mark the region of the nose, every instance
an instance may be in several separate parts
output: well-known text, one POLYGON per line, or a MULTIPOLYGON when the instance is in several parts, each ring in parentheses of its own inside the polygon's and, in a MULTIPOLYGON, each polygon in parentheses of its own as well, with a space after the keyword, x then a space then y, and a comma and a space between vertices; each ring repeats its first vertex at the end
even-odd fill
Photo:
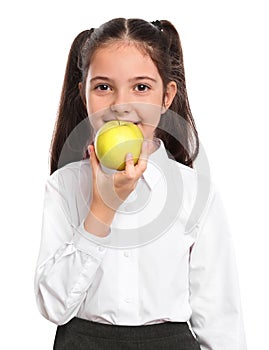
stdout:
POLYGON ((129 114, 131 111, 131 105, 129 104, 113 104, 111 107, 111 111, 117 114, 118 115, 123 116, 129 114))
POLYGON ((118 93, 115 97, 110 107, 111 111, 116 114, 122 116, 129 114, 132 110, 132 106, 130 102, 130 101, 126 95, 122 93, 118 93))

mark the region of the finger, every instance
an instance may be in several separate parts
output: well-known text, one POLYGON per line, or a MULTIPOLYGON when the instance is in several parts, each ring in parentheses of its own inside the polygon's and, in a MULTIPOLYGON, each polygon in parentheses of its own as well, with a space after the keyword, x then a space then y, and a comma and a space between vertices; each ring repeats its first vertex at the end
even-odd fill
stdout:
POLYGON ((125 172, 130 176, 134 175, 135 171, 134 166, 134 161, 132 153, 127 153, 125 160, 125 172))
POLYGON ((90 156, 90 163, 92 167, 94 177, 96 175, 98 170, 99 170, 100 166, 99 162, 95 153, 94 147, 93 145, 89 145, 88 149, 90 156))

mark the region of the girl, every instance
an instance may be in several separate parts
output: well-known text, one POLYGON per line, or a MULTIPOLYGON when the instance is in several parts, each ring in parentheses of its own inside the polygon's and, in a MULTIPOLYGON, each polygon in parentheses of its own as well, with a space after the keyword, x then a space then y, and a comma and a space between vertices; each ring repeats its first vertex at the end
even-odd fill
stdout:
POLYGON ((38 306, 43 316, 58 325, 53 349, 115 349, 246 350, 235 262, 231 238, 221 199, 212 182, 204 175, 200 182, 193 164, 199 152, 199 140, 188 102, 181 46, 177 31, 169 21, 157 21, 150 23, 143 20, 118 18, 110 21, 98 28, 81 32, 73 42, 68 59, 51 154, 51 173, 46 184, 41 244, 35 279, 35 289, 38 306), (116 119, 135 123, 141 130, 145 139, 138 163, 134 165, 132 154, 127 154, 125 170, 115 171, 105 168, 97 159, 93 144, 95 134, 106 122, 116 119))

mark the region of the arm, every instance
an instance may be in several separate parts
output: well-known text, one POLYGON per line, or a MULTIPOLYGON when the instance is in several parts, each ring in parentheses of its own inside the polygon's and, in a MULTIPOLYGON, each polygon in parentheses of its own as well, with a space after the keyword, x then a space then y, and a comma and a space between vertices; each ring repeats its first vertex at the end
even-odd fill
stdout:
POLYGON ((86 295, 88 289, 91 285, 94 279, 100 264, 106 252, 107 248, 102 247, 96 242, 96 238, 100 240, 100 243, 105 243, 109 241, 109 237, 97 237, 95 234, 95 243, 91 239, 91 234, 87 232, 84 226, 84 220, 78 228, 74 228, 69 221, 70 214, 68 204, 61 189, 59 174, 55 172, 48 180, 46 185, 44 201, 44 207, 42 225, 42 233, 40 251, 35 276, 35 291, 37 303, 40 311, 44 317, 57 324, 64 324, 74 317, 79 309, 86 295))
POLYGON ((43 316, 57 324, 64 324, 76 315, 95 277, 107 249, 98 245, 109 243, 110 225, 114 217, 117 208, 126 198, 134 188, 139 178, 147 166, 147 144, 142 149, 138 164, 134 167, 133 158, 129 158, 126 162, 125 171, 116 173, 115 176, 109 177, 102 172, 92 146, 90 160, 92 172, 92 199, 89 212, 78 228, 74 227, 69 221, 71 215, 65 195, 61 189, 59 172, 55 172, 48 180, 45 192, 41 247, 35 277, 35 290, 38 307, 43 316))
POLYGON ((201 346, 201 350, 246 350, 246 346, 242 316, 236 263, 232 239, 221 199, 218 193, 213 189, 211 196, 198 230, 198 236, 190 255, 190 302, 193 312, 190 322, 201 346))

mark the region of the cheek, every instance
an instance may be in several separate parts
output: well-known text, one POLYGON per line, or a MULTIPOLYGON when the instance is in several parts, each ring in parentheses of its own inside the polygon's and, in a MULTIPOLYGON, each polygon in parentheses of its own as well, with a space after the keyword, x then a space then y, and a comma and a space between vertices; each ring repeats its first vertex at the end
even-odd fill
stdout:
POLYGON ((145 138, 150 139, 154 138, 154 134, 155 130, 159 123, 161 116, 161 110, 160 106, 151 106, 151 108, 150 109, 148 105, 145 109, 144 107, 143 115, 140 114, 141 122, 141 129, 143 134, 145 138))
POLYGON ((99 130, 102 125, 104 124, 102 116, 104 116, 103 115, 102 111, 96 112, 95 113, 92 111, 88 111, 88 117, 91 125, 95 133, 99 130))
POLYGON ((149 127, 154 128, 158 125, 160 118, 162 110, 162 108, 160 105, 148 104, 139 105, 139 109, 138 113, 141 119, 142 124, 149 127))
POLYGON ((91 95, 89 95, 87 99, 87 108, 88 114, 92 114, 97 112, 100 108, 99 107, 98 99, 97 101, 96 99, 91 97, 91 95))
POLYGON ((92 96, 88 96, 86 103, 86 107, 89 120, 95 132, 102 126, 103 112, 103 108, 102 110, 103 105, 100 105, 99 101, 97 99, 93 98, 90 97, 92 96))

